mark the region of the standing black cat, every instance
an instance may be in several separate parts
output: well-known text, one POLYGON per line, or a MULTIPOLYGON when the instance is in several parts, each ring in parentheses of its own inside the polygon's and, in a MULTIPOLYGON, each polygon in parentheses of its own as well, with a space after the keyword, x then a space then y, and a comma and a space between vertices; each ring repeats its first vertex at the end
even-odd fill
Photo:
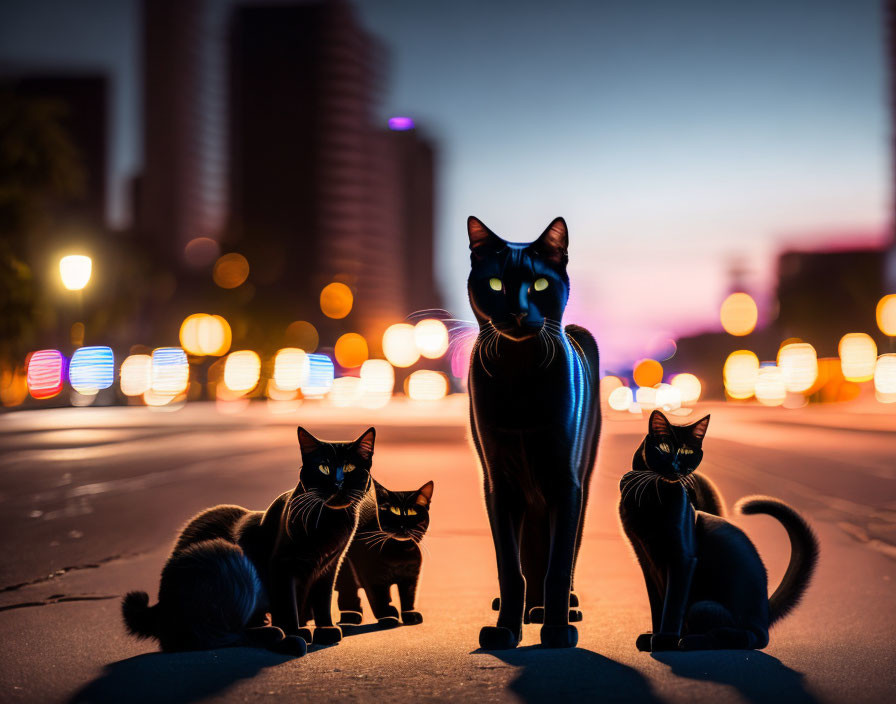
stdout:
POLYGON ((406 626, 422 623, 422 615, 415 608, 416 592, 422 565, 422 553, 420 544, 429 526, 429 509, 435 484, 431 480, 415 491, 390 491, 374 480, 376 503, 365 501, 355 537, 346 555, 336 583, 337 602, 340 613, 339 624, 360 624, 362 620, 362 607, 358 589, 364 589, 375 618, 384 626, 398 626, 399 611, 392 605, 390 590, 393 584, 397 586, 401 610, 400 619, 406 626))
POLYGON ((331 443, 318 440, 300 426, 298 436, 303 460, 298 487, 279 496, 266 511, 251 511, 238 506, 218 506, 200 513, 184 528, 162 572, 158 603, 150 608, 146 592, 130 592, 121 604, 125 623, 133 636, 158 638, 162 650, 190 650, 256 642, 303 655, 312 635, 306 624, 312 614, 315 622, 314 644, 332 644, 341 640, 341 630, 333 624, 331 612, 332 594, 338 567, 357 526, 359 506, 370 489, 375 432, 371 427, 354 442, 331 443), (269 610, 273 626, 264 627, 269 610))
POLYGON ((769 643, 768 628, 795 607, 808 586, 817 561, 819 544, 805 520, 784 502, 768 497, 747 497, 738 502, 737 509, 744 514, 765 513, 778 519, 788 531, 792 551, 790 563, 780 585, 769 599, 766 570, 751 540, 738 528, 723 518, 723 502, 717 490, 707 478, 694 473, 703 456, 702 444, 709 422, 709 415, 689 426, 673 426, 659 410, 650 416, 648 434, 635 453, 632 471, 622 477, 620 511, 623 528, 633 547, 644 574, 651 611, 652 633, 641 634, 635 643, 640 650, 651 651, 674 649, 761 649, 769 643))
POLYGON ((556 218, 533 244, 511 244, 500 238, 474 217, 468 218, 468 230, 472 264, 468 284, 469 299, 481 330, 472 350, 469 383, 472 434, 484 473, 485 497, 496 553, 500 592, 497 626, 481 628, 479 645, 486 649, 512 648, 519 644, 524 616, 543 623, 540 642, 547 647, 575 647, 578 633, 569 623, 572 581, 587 500, 589 480, 596 454, 601 420, 598 399, 598 348, 593 338, 585 328, 560 325, 569 295, 567 226, 563 218, 556 218))

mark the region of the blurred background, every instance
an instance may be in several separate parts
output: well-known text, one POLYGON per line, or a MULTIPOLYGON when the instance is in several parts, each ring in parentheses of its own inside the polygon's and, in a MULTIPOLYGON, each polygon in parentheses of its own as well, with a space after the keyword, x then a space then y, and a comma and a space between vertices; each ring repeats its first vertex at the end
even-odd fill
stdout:
POLYGON ((797 408, 811 402, 889 403, 896 400, 896 249, 892 235, 894 2, 703 2, 414 3, 409 1, 7 0, 0 7, 0 398, 5 409, 123 404, 171 407, 206 399, 234 411, 263 398, 272 411, 289 412, 308 397, 341 406, 381 407, 397 396, 432 402, 463 390, 473 331, 468 324, 466 216, 474 213, 507 240, 532 241, 557 214, 570 223, 572 296, 565 320, 589 326, 601 345, 604 402, 621 419, 658 406, 672 412, 703 398, 797 408))

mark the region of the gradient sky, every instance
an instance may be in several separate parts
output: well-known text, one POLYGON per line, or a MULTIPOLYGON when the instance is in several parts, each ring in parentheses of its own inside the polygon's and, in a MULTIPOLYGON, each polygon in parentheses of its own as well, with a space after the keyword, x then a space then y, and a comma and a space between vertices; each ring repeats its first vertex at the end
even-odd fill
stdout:
MULTIPOLYGON (((464 286, 468 266, 465 217, 473 212, 507 240, 533 240, 556 214, 570 223, 573 296, 566 320, 585 323, 596 333, 609 369, 646 353, 655 335, 717 328, 716 311, 729 286, 728 268, 734 261, 750 270, 747 281, 767 316, 776 252, 783 246, 881 242, 889 217, 889 134, 880 3, 875 0, 737 1, 732 0, 495 2, 472 1, 360 0, 356 3, 367 27, 387 45, 391 62, 380 117, 409 113, 436 140, 440 154, 438 245, 441 283, 450 307, 461 317, 470 317, 464 286)), ((43 61, 112 67, 115 79, 114 216, 120 218, 124 177, 138 168, 135 0, 8 0, 0 5, 0 61, 43 61)))

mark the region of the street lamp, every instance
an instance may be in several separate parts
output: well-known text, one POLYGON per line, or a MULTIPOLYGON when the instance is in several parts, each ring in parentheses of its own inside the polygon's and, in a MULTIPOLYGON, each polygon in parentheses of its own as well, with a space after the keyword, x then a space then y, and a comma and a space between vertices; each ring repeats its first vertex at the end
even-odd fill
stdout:
POLYGON ((82 290, 86 286, 90 279, 92 268, 92 261, 90 257, 83 255, 69 255, 61 258, 59 264, 60 274, 64 287, 69 290, 76 291, 82 290))

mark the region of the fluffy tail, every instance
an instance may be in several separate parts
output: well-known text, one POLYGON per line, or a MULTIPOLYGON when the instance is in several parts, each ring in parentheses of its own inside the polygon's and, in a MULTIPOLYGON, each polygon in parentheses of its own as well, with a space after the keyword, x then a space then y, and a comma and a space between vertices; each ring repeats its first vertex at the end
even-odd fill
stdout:
POLYGON ((806 590, 816 567, 819 554, 818 541, 808 523, 793 509, 784 502, 770 497, 755 496, 742 498, 736 505, 736 510, 744 514, 767 514, 781 522, 787 531, 791 545, 791 559, 781 582, 769 599, 770 615, 770 625, 787 615, 799 602, 806 590))
POLYGON ((157 636, 156 607, 149 607, 149 595, 142 591, 133 591, 126 594, 121 605, 124 622, 130 634, 140 638, 149 638, 157 636))

